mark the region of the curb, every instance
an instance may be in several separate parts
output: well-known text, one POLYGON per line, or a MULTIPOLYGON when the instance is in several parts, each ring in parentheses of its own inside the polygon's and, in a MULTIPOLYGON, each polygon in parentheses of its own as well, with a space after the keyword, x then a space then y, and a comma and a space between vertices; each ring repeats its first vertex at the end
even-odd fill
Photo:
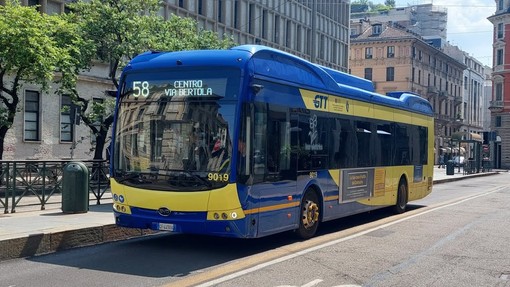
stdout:
POLYGON ((499 174, 500 172, 495 171, 493 172, 478 173, 469 175, 465 175, 461 177, 455 177, 442 179, 433 181, 433 184, 438 184, 451 182, 455 181, 462 180, 475 177, 481 177, 499 174))
POLYGON ((73 248, 88 246, 127 239, 144 236, 155 233, 154 231, 143 229, 136 229, 117 227, 114 223, 109 225, 57 232, 44 234, 42 233, 29 235, 28 237, 17 238, 0 241, 0 261, 40 255, 73 248))

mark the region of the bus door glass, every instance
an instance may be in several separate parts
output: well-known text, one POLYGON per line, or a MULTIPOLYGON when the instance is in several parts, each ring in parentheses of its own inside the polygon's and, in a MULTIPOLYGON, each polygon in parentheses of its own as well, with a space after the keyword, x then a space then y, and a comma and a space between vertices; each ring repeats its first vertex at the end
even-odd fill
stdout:
MULTIPOLYGON (((252 193, 259 203, 260 208, 268 208, 282 204, 282 199, 286 200, 295 196, 296 192, 296 182, 297 174, 296 172, 297 160, 295 152, 292 147, 297 145, 297 134, 292 132, 296 127, 297 120, 292 117, 289 108, 265 103, 255 102, 253 141, 253 182, 252 193)), ((273 212, 268 212, 259 214, 259 235, 273 231, 279 228, 285 228, 295 223, 293 219, 285 223, 274 221, 275 213, 288 211, 282 210, 277 210, 273 212)))

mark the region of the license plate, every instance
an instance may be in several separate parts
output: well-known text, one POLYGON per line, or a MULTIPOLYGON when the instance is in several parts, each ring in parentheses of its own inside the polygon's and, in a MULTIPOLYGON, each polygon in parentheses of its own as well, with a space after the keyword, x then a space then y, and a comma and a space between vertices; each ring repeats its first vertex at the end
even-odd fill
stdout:
POLYGON ((174 224, 166 223, 159 223, 158 225, 158 229, 164 231, 174 231, 175 227, 174 224))

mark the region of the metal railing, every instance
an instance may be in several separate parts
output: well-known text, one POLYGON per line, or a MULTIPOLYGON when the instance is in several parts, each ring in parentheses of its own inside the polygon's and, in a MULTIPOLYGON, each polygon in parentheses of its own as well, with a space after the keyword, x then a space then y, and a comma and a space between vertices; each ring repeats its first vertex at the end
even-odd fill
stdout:
MULTIPOLYGON (((40 205, 40 209, 44 210, 50 199, 62 193, 62 179, 64 167, 71 160, 38 160, 8 161, 0 161, 0 208, 4 208, 4 213, 14 213, 22 200, 30 201, 30 205, 40 205)), ((109 163, 105 160, 72 160, 81 162, 85 164, 89 171, 89 192, 93 194, 98 204, 110 186, 109 177, 109 163)))

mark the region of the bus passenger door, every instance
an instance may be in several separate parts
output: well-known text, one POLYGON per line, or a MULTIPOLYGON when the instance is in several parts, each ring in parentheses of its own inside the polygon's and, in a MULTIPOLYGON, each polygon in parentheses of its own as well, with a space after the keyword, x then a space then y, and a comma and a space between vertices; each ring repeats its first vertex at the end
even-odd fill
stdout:
POLYGON ((292 128, 296 126, 297 120, 292 119, 288 108, 264 103, 255 103, 253 154, 253 179, 252 193, 259 206, 258 235, 260 236, 293 228, 297 221, 298 208, 293 208, 292 203, 296 196, 296 175, 297 158, 291 147, 296 145, 297 139, 296 133, 292 133, 292 128))

